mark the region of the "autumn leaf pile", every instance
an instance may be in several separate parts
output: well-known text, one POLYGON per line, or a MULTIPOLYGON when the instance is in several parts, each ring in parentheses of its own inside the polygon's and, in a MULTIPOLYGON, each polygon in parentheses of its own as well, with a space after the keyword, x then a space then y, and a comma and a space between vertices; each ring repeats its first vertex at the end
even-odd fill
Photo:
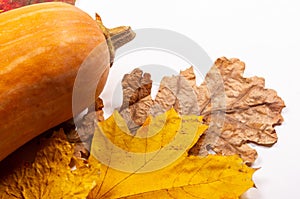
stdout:
POLYGON ((251 167, 258 154, 248 143, 254 143, 259 145, 270 146, 278 140, 274 127, 281 124, 283 120, 281 112, 285 105, 281 98, 271 89, 264 88, 264 79, 257 77, 243 78, 245 64, 237 59, 228 59, 223 57, 216 60, 200 86, 196 85, 196 78, 192 67, 175 76, 162 78, 155 100, 151 98, 151 91, 152 85, 151 74, 145 73, 138 68, 123 77, 122 83, 123 89, 123 103, 110 117, 104 120, 101 101, 96 102, 96 111, 89 111, 82 121, 82 125, 76 129, 65 128, 65 134, 60 130, 47 139, 41 150, 37 154, 33 163, 29 165, 21 165, 10 174, 0 180, 0 198, 88 198, 92 199, 109 198, 238 198, 246 191, 254 186, 252 176, 256 169, 251 167))

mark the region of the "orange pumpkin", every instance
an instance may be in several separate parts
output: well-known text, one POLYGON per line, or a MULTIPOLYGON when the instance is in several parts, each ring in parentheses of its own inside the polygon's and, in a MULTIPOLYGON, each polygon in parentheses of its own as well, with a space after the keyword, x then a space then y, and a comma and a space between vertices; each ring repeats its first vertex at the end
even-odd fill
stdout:
MULTIPOLYGON (((72 118, 72 94, 74 83, 78 70, 85 59, 89 55, 92 50, 100 44, 105 44, 105 50, 109 53, 103 53, 103 59, 109 59, 112 64, 115 49, 114 44, 120 47, 120 37, 122 45, 134 38, 134 34, 129 27, 121 27, 113 29, 107 29, 103 26, 99 15, 95 21, 86 13, 72 5, 56 2, 51 3, 42 3, 23 7, 0 14, 0 161, 23 144, 45 131, 71 118, 72 118), (116 43, 111 35, 121 35, 116 43)), ((110 66, 108 64, 102 71, 95 96, 98 96, 104 87, 110 66)), ((89 106, 91 102, 86 102, 85 107, 89 106)))

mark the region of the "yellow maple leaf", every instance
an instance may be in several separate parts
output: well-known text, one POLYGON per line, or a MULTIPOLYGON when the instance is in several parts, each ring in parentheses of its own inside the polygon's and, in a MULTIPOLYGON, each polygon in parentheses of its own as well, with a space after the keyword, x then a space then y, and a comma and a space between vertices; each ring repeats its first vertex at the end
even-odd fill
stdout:
POLYGON ((138 137, 131 136, 125 122, 120 115, 116 112, 108 119, 99 123, 99 128, 95 133, 92 143, 92 154, 103 163, 101 169, 100 183, 90 192, 88 198, 92 199, 109 198, 210 198, 214 199, 229 198, 237 198, 248 189, 253 187, 252 175, 255 170, 246 166, 238 156, 226 156, 210 155, 206 157, 188 156, 187 151, 193 146, 200 136, 208 127, 202 124, 202 117, 196 116, 180 116, 172 109, 163 114, 154 118, 148 118, 142 128, 137 131, 138 137), (141 134, 148 135, 142 138, 141 134), (157 133, 152 133, 156 130, 157 133), (134 144, 131 144, 132 139, 134 144))
POLYGON ((169 111, 154 118, 150 117, 147 119, 150 120, 149 125, 145 126, 138 130, 135 136, 131 135, 124 120, 116 110, 111 117, 104 121, 99 123, 99 129, 95 131, 94 137, 92 143, 91 150, 91 154, 102 163, 119 170, 129 172, 147 172, 159 169, 170 164, 180 157, 190 148, 194 145, 201 134, 206 130, 207 126, 201 123, 202 117, 194 115, 186 116, 179 116, 174 109, 170 109, 169 111))
POLYGON ((56 198, 72 199, 76 198, 81 199, 86 197, 91 189, 97 184, 100 173, 100 165, 98 161, 91 157, 88 162, 88 164, 83 164, 81 160, 77 160, 77 167, 75 170, 71 170, 69 166, 73 153, 74 146, 67 141, 63 131, 61 130, 58 132, 54 132, 54 135, 47 141, 43 147, 37 154, 34 162, 27 167, 24 165, 17 169, 11 174, 0 180, 0 198, 6 199, 9 198, 38 199, 47 199, 56 198))
MULTIPOLYGON (((199 127, 198 122, 202 120, 202 117, 196 116, 183 116, 183 119, 178 115, 174 109, 171 109, 164 114, 159 115, 155 117, 149 116, 142 127, 138 129, 136 135, 132 136, 127 126, 119 112, 115 111, 112 116, 108 118, 105 122, 100 123, 101 130, 110 141, 115 145, 127 151, 143 153, 147 153, 155 151, 164 147, 171 142, 174 138, 177 132, 181 127, 182 121, 189 121, 189 125, 184 124, 185 132, 192 131, 198 131, 198 138, 206 128, 206 126, 201 124, 199 127), (113 134, 110 132, 113 131, 113 134)), ((193 133, 189 133, 184 136, 189 136, 189 140, 193 141, 193 133)), ((97 142, 97 136, 94 142, 97 142)), ((96 133, 98 134, 101 132, 97 131, 96 133)))

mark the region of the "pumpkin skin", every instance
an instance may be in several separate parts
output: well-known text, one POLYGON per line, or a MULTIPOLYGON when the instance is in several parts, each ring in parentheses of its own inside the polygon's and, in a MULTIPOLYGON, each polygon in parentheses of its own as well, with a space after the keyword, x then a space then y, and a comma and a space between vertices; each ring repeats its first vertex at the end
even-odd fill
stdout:
MULTIPOLYGON (((86 13, 72 5, 58 2, 53 2, 49 3, 43 3, 27 6, 6 12, 0 15, 0 161, 23 144, 45 131, 73 117, 72 110, 72 94, 74 82, 78 70, 82 63, 92 50, 101 43, 109 48, 106 43, 106 36, 97 22, 86 13)), ((102 76, 99 79, 97 90, 94 96, 99 96, 105 84, 109 71, 110 65, 108 64, 103 70, 102 76)), ((103 53, 103 59, 109 59, 109 53, 103 53)), ((87 108, 90 104, 85 104, 87 108)))

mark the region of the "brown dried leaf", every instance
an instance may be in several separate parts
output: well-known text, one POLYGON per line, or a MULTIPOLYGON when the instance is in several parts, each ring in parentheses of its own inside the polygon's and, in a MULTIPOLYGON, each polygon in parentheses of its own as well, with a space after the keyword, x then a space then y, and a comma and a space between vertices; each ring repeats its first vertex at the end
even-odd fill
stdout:
POLYGON ((198 102, 200 111, 200 115, 204 115, 207 123, 210 127, 200 139, 196 145, 191 149, 190 154, 194 154, 207 155, 211 149, 218 154, 228 155, 239 154, 245 162, 252 164, 257 156, 257 152, 246 143, 252 142, 261 145, 268 146, 274 144, 277 140, 277 135, 273 126, 280 125, 283 121, 281 111, 285 106, 283 101, 274 90, 264 88, 264 79, 257 77, 244 78, 243 73, 246 65, 238 59, 228 59, 224 57, 216 60, 215 64, 208 73, 203 83, 198 88, 195 84, 195 76, 191 68, 180 73, 189 80, 195 91, 198 97, 198 102), (214 102, 212 104, 212 98, 214 98, 214 102), (219 77, 222 77, 221 81, 219 77))
POLYGON ((102 109, 104 108, 103 100, 101 98, 97 98, 95 102, 95 109, 98 122, 99 121, 104 121, 104 113, 102 109))
POLYGON ((159 90, 154 101, 149 94, 151 93, 152 81, 149 73, 145 73, 143 76, 143 72, 139 69, 134 69, 130 74, 126 74, 122 80, 123 92, 123 103, 120 109, 120 113, 125 120, 130 131, 134 134, 139 127, 143 124, 150 113, 155 116, 163 113, 173 107, 181 114, 198 114, 199 112, 197 104, 197 98, 192 88, 187 80, 181 76, 164 77, 161 82, 159 90))
POLYGON ((164 77, 162 80, 152 108, 151 109, 151 114, 156 115, 162 113, 171 108, 174 107, 176 111, 183 115, 198 114, 199 110, 197 104, 197 98, 192 88, 187 80, 183 77, 179 75, 180 76, 164 77))
POLYGON ((143 71, 137 68, 138 69, 134 69, 130 74, 125 74, 122 80, 123 94, 123 100, 122 105, 120 109, 120 113, 127 123, 128 128, 130 129, 132 133, 135 133, 138 128, 142 125, 148 116, 149 110, 153 103, 153 101, 150 95, 151 93, 152 84, 151 75, 148 73, 143 73, 143 71))
MULTIPOLYGON (((277 141, 277 137, 274 126, 281 124, 283 120, 281 113, 284 103, 274 90, 264 88, 264 79, 257 77, 244 78, 243 73, 246 65, 238 59, 228 59, 223 57, 216 60, 214 65, 207 74, 204 82, 198 87, 195 80, 196 78, 192 67, 186 70, 181 72, 179 76, 168 77, 164 77, 161 82, 158 94, 152 104, 148 102, 152 99, 147 100, 147 106, 144 101, 139 101, 136 107, 132 99, 131 109, 127 109, 127 118, 123 111, 123 116, 127 123, 132 122, 132 118, 140 121, 134 123, 134 128, 138 128, 150 113, 154 115, 164 112, 172 107, 180 113, 186 115, 193 114, 204 115, 206 124, 209 124, 209 128, 205 134, 190 151, 190 154, 197 155, 206 155, 213 151, 218 154, 229 155, 238 154, 247 163, 253 163, 257 156, 257 152, 248 145, 249 141, 260 145, 269 146, 273 144, 277 141), (132 114, 138 109, 137 107, 147 107, 139 109, 138 114, 132 114)), ((131 73, 123 81, 123 85, 130 79, 131 73)), ((138 70, 141 78, 142 71, 138 70)), ((133 90, 139 86, 132 86, 133 90)), ((124 92, 125 96, 129 92, 124 92)))
POLYGON ((152 85, 151 75, 148 73, 144 73, 143 75, 143 71, 138 68, 136 68, 129 74, 125 74, 122 80, 123 94, 123 102, 121 107, 120 110, 127 108, 145 97, 150 95, 151 91, 152 85))

